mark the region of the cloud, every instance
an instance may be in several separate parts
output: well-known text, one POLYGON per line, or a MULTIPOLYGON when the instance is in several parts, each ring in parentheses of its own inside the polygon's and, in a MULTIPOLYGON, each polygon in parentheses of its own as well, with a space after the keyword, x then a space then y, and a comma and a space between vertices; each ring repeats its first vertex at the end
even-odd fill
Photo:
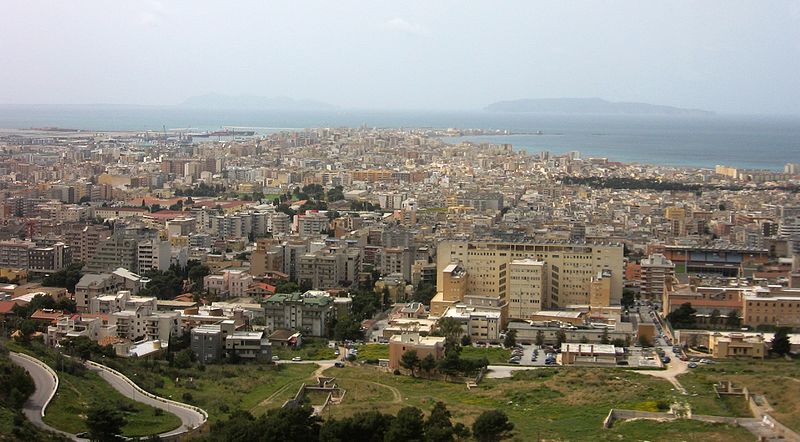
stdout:
POLYGON ((399 32, 416 35, 426 35, 427 31, 420 25, 416 23, 411 23, 404 19, 397 17, 395 17, 383 23, 382 27, 387 30, 399 32))

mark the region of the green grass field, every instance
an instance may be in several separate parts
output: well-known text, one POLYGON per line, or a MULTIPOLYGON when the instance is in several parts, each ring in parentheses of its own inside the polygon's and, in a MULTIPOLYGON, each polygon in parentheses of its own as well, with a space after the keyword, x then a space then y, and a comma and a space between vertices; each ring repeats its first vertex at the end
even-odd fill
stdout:
POLYGON ((164 361, 154 361, 149 363, 115 364, 115 368, 125 373, 130 377, 135 373, 137 382, 145 389, 159 395, 198 406, 209 412, 209 420, 212 424, 240 410, 246 410, 258 415, 265 410, 282 405, 285 400, 293 396, 302 383, 310 381, 313 373, 319 366, 315 364, 266 364, 246 363, 235 365, 208 365, 202 370, 197 367, 186 369, 169 368, 164 361))
POLYGON ((534 440, 538 437, 547 440, 677 440, 740 441, 753 440, 752 434, 741 428, 688 421, 666 423, 646 422, 622 422, 607 430, 602 428, 602 423, 611 408, 646 409, 659 400, 671 401, 674 396, 669 383, 659 379, 622 370, 573 369, 520 372, 512 379, 486 379, 479 387, 469 391, 464 384, 448 383, 387 374, 371 368, 355 366, 342 369, 330 369, 324 373, 337 377, 337 383, 348 391, 343 404, 326 409, 325 416, 344 416, 373 409, 388 413, 395 413, 403 406, 416 406, 427 412, 437 400, 445 402, 453 415, 454 420, 470 425, 481 412, 496 408, 504 410, 516 427, 515 441, 534 440))
POLYGON ((314 361, 315 360, 330 360, 336 358, 334 349, 327 346, 327 340, 318 339, 306 339, 300 348, 285 348, 273 347, 273 354, 284 360, 289 360, 294 357, 300 357, 304 360, 314 361))
POLYGON ((365 344, 357 347, 358 353, 357 360, 362 361, 368 360, 387 359, 389 358, 389 348, 388 344, 365 344))
POLYGON ((145 436, 165 432, 181 426, 181 420, 173 414, 164 412, 147 405, 134 401, 123 396, 115 390, 96 373, 87 371, 81 376, 76 376, 61 372, 58 373, 60 382, 59 390, 48 408, 44 419, 46 423, 54 427, 74 434, 88 430, 85 421, 86 417, 85 412, 93 401, 101 400, 105 403, 116 404, 118 408, 122 410, 128 422, 123 428, 123 436, 145 436))

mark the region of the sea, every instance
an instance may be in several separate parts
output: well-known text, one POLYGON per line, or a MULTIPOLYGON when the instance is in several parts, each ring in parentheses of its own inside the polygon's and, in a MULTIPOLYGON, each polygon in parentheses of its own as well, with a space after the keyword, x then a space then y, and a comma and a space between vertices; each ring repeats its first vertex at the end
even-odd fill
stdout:
POLYGON ((134 131, 171 129, 214 130, 224 127, 249 128, 259 133, 320 127, 434 128, 482 129, 491 135, 443 137, 444 142, 509 143, 516 150, 525 150, 535 154, 545 150, 557 155, 576 150, 583 157, 604 157, 614 161, 662 165, 712 168, 719 164, 742 168, 782 170, 786 163, 800 163, 800 116, 752 116, 710 115, 706 116, 572 115, 510 113, 479 111, 390 111, 356 110, 294 111, 198 109, 168 106, 68 105, 0 105, 0 128, 58 127, 91 131, 134 131))

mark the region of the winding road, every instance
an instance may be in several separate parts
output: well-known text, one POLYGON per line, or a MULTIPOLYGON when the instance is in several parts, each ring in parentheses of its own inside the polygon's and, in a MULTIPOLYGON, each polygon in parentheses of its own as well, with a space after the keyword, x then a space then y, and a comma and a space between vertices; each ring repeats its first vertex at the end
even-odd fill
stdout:
MULTIPOLYGON (((160 398, 144 391, 123 375, 99 364, 87 362, 85 367, 95 372, 116 390, 125 396, 135 401, 160 409, 178 416, 181 421, 181 426, 168 432, 161 433, 159 437, 169 437, 179 435, 204 424, 207 419, 207 414, 201 409, 167 399, 160 398)), ((61 434, 74 440, 80 441, 84 440, 75 435, 58 430, 46 424, 43 420, 46 408, 58 388, 58 379, 56 374, 42 362, 26 355, 11 352, 9 357, 16 364, 24 368, 30 375, 34 381, 36 389, 26 402, 23 408, 23 413, 33 424, 43 429, 61 434)))
POLYGON ((181 421, 181 426, 173 430, 159 434, 160 437, 169 437, 178 435, 197 427, 205 423, 207 419, 205 412, 197 411, 201 409, 167 399, 158 397, 146 392, 137 386, 129 379, 123 375, 101 365, 88 362, 85 367, 95 372, 116 390, 125 396, 136 401, 165 411, 173 414, 179 417, 181 421))
POLYGON ((37 363, 30 357, 16 353, 10 352, 10 358, 13 362, 26 370, 34 381, 35 386, 35 390, 25 403, 22 410, 27 419, 40 428, 57 433, 75 440, 83 440, 72 434, 61 431, 49 426, 43 421, 44 411, 55 393, 58 386, 57 379, 41 362, 37 363))

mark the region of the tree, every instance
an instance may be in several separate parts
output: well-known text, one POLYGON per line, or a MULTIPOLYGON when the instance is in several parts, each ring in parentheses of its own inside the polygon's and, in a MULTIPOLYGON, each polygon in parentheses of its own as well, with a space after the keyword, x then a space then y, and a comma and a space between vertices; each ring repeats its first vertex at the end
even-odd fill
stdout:
POLYGON ((788 333, 790 329, 787 327, 780 327, 775 333, 771 343, 771 352, 775 353, 779 355, 783 356, 789 353, 791 348, 788 333))
POLYGON ((360 322, 349 317, 345 317, 335 323, 333 336, 336 341, 355 340, 363 339, 363 332, 361 329, 360 322))
POLYGON ((394 418, 394 416, 378 412, 374 411, 360 412, 356 413, 352 416, 341 419, 327 419, 322 426, 319 437, 320 442, 349 442, 354 440, 366 442, 382 442, 389 427, 394 418))
POLYGON ((538 330, 535 337, 535 344, 540 347, 544 344, 544 334, 542 330, 538 330))
POLYGON ((620 302, 622 307, 629 308, 635 304, 635 296, 634 291, 627 289, 623 289, 622 297, 620 302))
POLYGON ((451 415, 443 402, 436 402, 430 414, 424 423, 425 442, 449 442, 453 441, 454 431, 451 419, 451 415))
POLYGON ((42 286, 53 287, 61 287, 65 288, 70 292, 74 293, 76 285, 83 275, 81 271, 83 263, 77 262, 71 264, 67 267, 45 277, 42 281, 42 286))
POLYGON ((436 333, 441 336, 443 336, 449 341, 457 343, 463 332, 462 324, 457 319, 446 317, 439 320, 436 324, 436 333))
POLYGON ((415 301, 428 305, 430 304, 431 300, 436 294, 436 286, 432 284, 420 281, 416 289, 412 298, 415 301))
POLYGON ((509 348, 513 348, 516 344, 516 339, 517 331, 514 329, 507 331, 504 340, 504 347, 509 348))
POLYGON ((420 361, 420 368, 429 374, 433 370, 436 368, 436 361, 434 356, 430 352, 427 356, 420 361))
POLYGON ((90 439, 102 442, 120 440, 119 434, 121 433, 122 428, 127 422, 125 416, 117 409, 103 403, 95 402, 88 408, 86 423, 89 430, 90 439))
POLYGON ((407 350, 401 357, 400 364, 405 368, 411 370, 412 376, 416 375, 415 374, 415 369, 419 366, 421 362, 419 358, 416 350, 407 350))
POLYGON ((679 308, 667 315, 667 320, 671 323, 674 328, 693 328, 696 324, 696 311, 689 302, 681 304, 679 308))
POLYGON ((601 344, 610 344, 611 341, 610 340, 608 330, 607 328, 604 328, 602 333, 600 339, 601 344))
POLYGON ((387 431, 384 440, 386 442, 422 442, 424 439, 423 413, 417 408, 413 407, 405 407, 400 410, 395 418, 392 422, 387 431))
POLYGON ((709 322, 715 330, 718 324, 721 314, 719 310, 718 309, 714 309, 711 313, 709 318, 709 322))
POLYGON ((471 343, 471 338, 468 334, 464 334, 461 338, 461 345, 462 347, 466 347, 471 346, 472 342, 471 343))
POLYGON ((559 347, 565 342, 566 342, 567 336, 566 338, 566 333, 563 329, 559 329, 556 333, 556 346, 559 347))
POLYGON ((191 367, 192 361, 193 353, 191 349, 185 349, 180 351, 175 358, 175 367, 185 369, 191 367))
POLYGON ((507 415, 502 410, 490 410, 484 412, 477 418, 472 427, 472 433, 479 442, 493 442, 505 439, 510 438, 514 427, 513 423, 509 422, 507 415))
POLYGON ((736 328, 740 327, 741 320, 738 311, 734 309, 729 312, 726 319, 726 326, 730 328, 736 328))
POLYGON ((329 189, 327 193, 326 198, 328 202, 340 201, 345 199, 342 186, 336 186, 336 187, 329 189))

